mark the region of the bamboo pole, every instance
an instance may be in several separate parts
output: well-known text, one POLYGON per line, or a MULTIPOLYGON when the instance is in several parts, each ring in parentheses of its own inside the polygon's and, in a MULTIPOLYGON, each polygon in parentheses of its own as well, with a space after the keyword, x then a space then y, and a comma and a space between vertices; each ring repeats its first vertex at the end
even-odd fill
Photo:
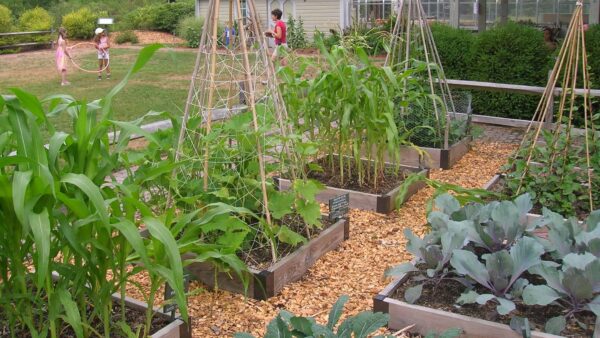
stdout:
MULTIPOLYGON (((266 183, 266 177, 263 153, 263 149, 259 133, 259 127, 256 107, 254 82, 252 80, 252 76, 248 52, 246 34, 245 30, 240 30, 241 45, 243 54, 243 62, 246 79, 249 84, 248 90, 248 103, 253 119, 253 126, 257 141, 257 152, 261 182, 262 193, 265 217, 266 217, 267 224, 270 228, 272 225, 272 221, 269 207, 266 183)), ((241 9, 241 0, 236 0, 238 19, 238 26, 243 25, 243 19, 241 9)), ((272 262, 276 262, 277 258, 277 253, 273 242, 271 245, 272 262)), ((253 2, 253 0, 246 0, 249 2, 253 2)))

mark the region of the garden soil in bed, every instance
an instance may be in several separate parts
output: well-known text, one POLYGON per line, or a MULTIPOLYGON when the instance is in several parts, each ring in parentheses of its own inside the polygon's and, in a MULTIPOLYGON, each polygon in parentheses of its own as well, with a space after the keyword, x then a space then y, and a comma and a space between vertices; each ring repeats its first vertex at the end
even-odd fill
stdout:
MULTIPOLYGON (((248 253, 241 254, 240 257, 249 267, 258 270, 266 270, 273 264, 270 247, 263 245, 254 248, 248 253)), ((305 237, 306 239, 307 235, 304 229, 305 225, 302 219, 298 216, 291 216, 289 215, 283 218, 283 223, 293 231, 305 237)), ((285 243, 281 243, 277 248, 277 253, 278 261, 297 250, 300 245, 294 246, 285 243)), ((321 220, 322 228, 312 228, 310 232, 310 238, 307 238, 308 241, 319 236, 320 233, 330 227, 334 223, 325 218, 321 220)))
MULTIPOLYGON (((392 165, 388 165, 384 171, 384 176, 380 177, 377 183, 377 187, 370 183, 360 183, 358 176, 354 170, 355 166, 355 161, 351 160, 352 176, 344 176, 343 183, 340 174, 338 157, 334 157, 334 165, 332 171, 327 157, 324 157, 314 162, 324 169, 322 172, 312 171, 309 174, 309 178, 317 180, 326 185, 331 187, 357 191, 365 193, 378 194, 384 194, 389 192, 399 186, 407 176, 404 170, 398 170, 392 165)), ((373 165, 364 159, 363 164, 365 168, 369 167, 372 172, 373 165)), ((346 169, 343 174, 348 174, 346 169)))
MULTIPOLYGON (((125 314, 126 322, 133 332, 136 332, 139 327, 142 331, 145 324, 145 312, 136 309, 128 308, 125 314)), ((111 337, 116 338, 127 338, 127 336, 120 334, 117 323, 122 320, 121 307, 119 303, 114 303, 111 315, 111 337)), ((152 320, 151 333, 152 335, 167 326, 170 322, 167 318, 160 316, 154 316, 152 320)), ((1 312, 0 313, 0 337, 10 337, 12 336, 8 326, 6 324, 1 312)), ((76 337, 75 332, 69 327, 67 327, 59 330, 59 336, 64 338, 67 337, 76 337)), ((102 334, 104 333, 103 324, 100 320, 96 319, 91 325, 96 331, 102 334)), ((32 337, 29 330, 25 329, 19 332, 15 332, 14 336, 20 338, 28 338, 32 337)), ((91 307, 87 310, 91 312, 92 308, 91 307)))
MULTIPOLYGON (((456 301, 465 289, 465 286, 454 280, 449 279, 443 281, 436 287, 430 283, 424 285, 421 297, 414 304, 431 308, 468 316, 509 325, 512 317, 517 316, 529 319, 532 330, 544 332, 544 325, 547 320, 556 316, 564 315, 564 309, 558 306, 529 306, 522 304, 517 304, 516 309, 508 315, 502 316, 497 314, 496 310, 496 303, 491 301, 484 305, 474 304, 457 305, 456 301)), ((593 333, 595 321, 595 316, 590 312, 585 312, 577 315, 576 318, 586 326, 587 330, 578 325, 575 319, 571 318, 567 323, 567 329, 561 334, 568 337, 591 337, 593 333)), ((399 288, 390 296, 405 303, 404 295, 405 291, 411 287, 420 284, 410 279, 406 282, 401 284, 399 288)), ((490 293, 482 287, 476 287, 474 290, 480 294, 490 293)), ((528 279, 533 279, 529 275, 528 279)))
MULTIPOLYGON (((428 231, 426 227, 425 207, 434 190, 430 187, 419 191, 397 211, 386 215, 368 211, 350 210, 351 227, 349 239, 341 244, 339 248, 324 255, 309 271, 304 278, 285 287, 279 295, 265 301, 250 299, 243 295, 220 291, 200 292, 207 287, 194 281, 190 288, 193 295, 189 297, 189 310, 192 320, 192 337, 232 337, 235 332, 248 332, 263 337, 268 322, 272 320, 282 308, 300 316, 314 316, 319 323, 326 324, 330 308, 341 295, 349 295, 350 299, 345 308, 344 317, 372 309, 372 298, 390 283, 383 276, 385 269, 411 260, 412 256, 405 249, 404 228, 408 228, 421 237, 428 231)), ((494 176, 516 148, 516 144, 485 143, 475 142, 471 150, 449 170, 431 170, 431 178, 472 188, 480 188, 494 176)), ((132 285, 128 288, 128 295, 140 300, 148 286, 148 278, 141 272, 138 281, 142 289, 132 285)), ((409 333, 405 332, 398 337, 409 337, 409 333)), ((381 330, 377 334, 383 334, 387 330, 381 330)))

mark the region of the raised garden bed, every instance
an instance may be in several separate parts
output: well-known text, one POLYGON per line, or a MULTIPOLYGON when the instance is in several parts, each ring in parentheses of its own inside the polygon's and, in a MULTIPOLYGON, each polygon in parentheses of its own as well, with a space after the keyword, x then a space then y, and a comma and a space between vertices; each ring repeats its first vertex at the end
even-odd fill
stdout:
POLYGON ((404 146, 401 147, 400 155, 401 163, 408 166, 436 169, 449 169, 455 165, 470 149, 470 145, 472 140, 472 136, 467 136, 450 146, 449 149, 445 149, 425 147, 419 147, 425 154, 420 153, 412 147, 404 146))
MULTIPOLYGON (((442 332, 450 328, 460 328, 463 332, 463 337, 478 338, 494 338, 523 337, 514 331, 507 325, 454 313, 418 305, 411 304, 392 298, 394 294, 408 279, 408 274, 403 277, 396 279, 392 282, 382 291, 374 297, 373 302, 374 312, 381 312, 388 313, 390 316, 388 327, 392 330, 400 330, 414 324, 415 325, 410 331, 417 334, 425 335, 431 332, 442 332)), ((538 338, 557 338, 558 336, 537 331, 531 331, 531 337, 538 338)))
MULTIPOLYGON (((168 314, 163 313, 159 310, 155 309, 154 317, 168 324, 151 335, 150 338, 192 338, 191 329, 189 324, 178 318, 173 318, 168 314)), ((143 313, 147 310, 148 306, 147 304, 129 297, 125 297, 125 303, 128 308, 139 311, 143 313)), ((115 302, 120 302, 120 297, 115 294, 115 302)))
POLYGON ((249 297, 260 300, 267 299, 276 295, 289 283, 299 280, 313 265, 318 259, 328 252, 337 248, 341 243, 349 238, 349 221, 345 219, 340 219, 292 253, 284 257, 264 270, 260 270, 249 267, 250 275, 248 287, 245 291, 242 281, 234 275, 216 271, 213 265, 209 263, 194 263, 187 266, 187 270, 197 279, 210 287, 221 289, 236 293, 245 294, 249 297))
MULTIPOLYGON (((346 188, 340 188, 328 185, 321 192, 317 194, 316 198, 319 202, 326 203, 331 199, 344 194, 349 194, 349 207, 357 209, 373 211, 385 214, 392 212, 396 209, 396 200, 402 188, 402 181, 384 193, 380 193, 364 192, 346 188)), ((402 204, 421 189, 427 185, 421 181, 413 183, 407 188, 407 192, 404 197, 399 203, 402 204)), ((414 167, 404 166, 398 168, 405 173, 417 173, 429 178, 429 170, 414 167)), ((282 178, 276 178, 276 182, 278 189, 283 191, 291 188, 292 183, 290 180, 282 178)))

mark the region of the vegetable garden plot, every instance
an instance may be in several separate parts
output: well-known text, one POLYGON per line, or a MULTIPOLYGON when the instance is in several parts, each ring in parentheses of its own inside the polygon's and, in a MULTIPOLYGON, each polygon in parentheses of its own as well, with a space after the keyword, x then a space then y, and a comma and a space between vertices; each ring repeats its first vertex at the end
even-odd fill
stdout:
POLYGON ((577 215, 583 218, 600 204, 600 177, 596 174, 600 169, 600 140, 593 113, 589 92, 590 82, 583 26, 582 4, 578 4, 572 16, 568 31, 544 92, 531 122, 522 141, 519 149, 507 165, 505 172, 506 187, 510 196, 526 192, 532 195, 536 203, 562 213, 568 216, 577 215), (558 85, 563 88, 556 104, 554 104, 553 89, 558 85), (548 127, 544 123, 552 113, 555 117, 556 123, 548 127), (578 134, 575 128, 576 123, 583 124, 583 132, 578 134), (583 87, 582 96, 576 95, 576 87, 583 87))
POLYGON ((533 205, 529 195, 523 195, 512 201, 494 201, 487 204, 471 204, 461 207, 457 200, 449 195, 442 195, 435 200, 436 211, 430 212, 427 219, 433 230, 423 238, 416 237, 410 230, 404 230, 408 249, 417 259, 389 269, 385 274, 398 278, 374 299, 375 310, 390 312, 393 329, 416 323, 415 331, 423 334, 429 330, 446 329, 450 323, 459 326, 468 337, 500 337, 511 333, 509 325, 519 334, 530 329, 532 336, 545 337, 562 334, 580 336, 592 336, 599 311, 596 305, 600 272, 598 256, 600 210, 594 212, 583 224, 574 219, 565 220, 561 215, 548 211, 544 211, 544 217, 533 222, 527 216, 533 205), (536 230, 544 226, 548 236, 541 237, 536 230), (533 332, 534 330, 552 335, 533 332))
MULTIPOLYGON (((396 117, 399 133, 408 133, 407 139, 413 144, 423 147, 452 151, 453 145, 462 141, 470 135, 471 95, 466 92, 451 92, 447 83, 442 64, 421 1, 417 0, 407 0, 398 2, 396 13, 396 23, 393 29, 390 50, 387 56, 385 64, 400 72, 407 72, 412 66, 422 71, 413 73, 427 94, 419 99, 411 101, 407 104, 398 104, 396 117)), ((432 167, 441 167, 446 169, 452 164, 449 160, 436 156, 431 162, 432 167)), ((407 83, 408 79, 403 80, 404 96, 412 96, 407 83)), ((466 152, 460 151, 452 157, 460 158, 466 152)))

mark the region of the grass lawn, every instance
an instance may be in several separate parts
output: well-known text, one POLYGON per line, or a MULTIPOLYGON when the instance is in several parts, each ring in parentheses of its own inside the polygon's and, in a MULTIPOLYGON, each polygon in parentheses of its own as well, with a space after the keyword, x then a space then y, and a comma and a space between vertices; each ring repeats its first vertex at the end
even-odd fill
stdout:
MULTIPOLYGON (((60 87, 60 77, 55 66, 54 51, 50 50, 10 55, 0 55, 0 94, 10 94, 9 88, 18 87, 41 98, 57 94, 68 94, 78 99, 91 101, 102 97, 115 85, 120 81, 135 61, 139 50, 132 48, 111 48, 111 57, 112 79, 98 81, 96 74, 82 72, 69 65, 68 76, 71 86, 60 87)), ((119 93, 114 102, 113 107, 116 120, 129 121, 141 116, 151 110, 158 111, 170 111, 176 113, 184 109, 196 55, 195 50, 186 51, 162 49, 158 51, 142 71, 132 77, 124 90, 119 93)), ((70 119, 66 116, 56 117, 55 126, 60 130, 70 130, 70 119)))

